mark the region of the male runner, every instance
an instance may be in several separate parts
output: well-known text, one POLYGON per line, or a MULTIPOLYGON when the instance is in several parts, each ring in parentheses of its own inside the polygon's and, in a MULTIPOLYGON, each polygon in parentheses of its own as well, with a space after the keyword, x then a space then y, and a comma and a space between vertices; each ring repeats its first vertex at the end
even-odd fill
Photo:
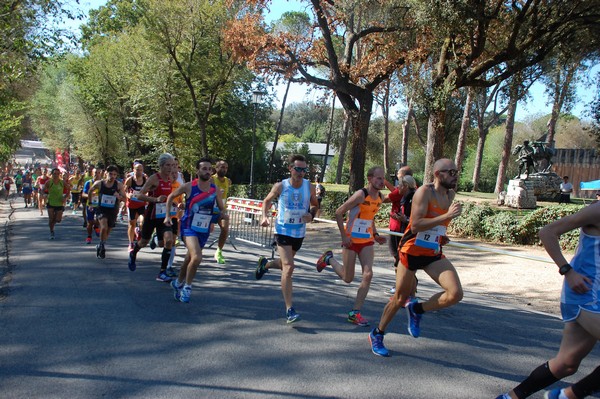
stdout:
POLYGON ((381 207, 383 197, 379 190, 384 189, 384 170, 380 167, 371 167, 367 173, 368 187, 357 191, 343 204, 336 210, 335 215, 342 242, 342 253, 343 265, 334 259, 331 250, 326 251, 317 261, 317 271, 321 272, 327 265, 331 265, 334 272, 345 282, 349 284, 354 280, 357 255, 360 261, 362 270, 362 277, 352 309, 348 314, 347 321, 362 327, 368 326, 369 322, 363 318, 360 312, 368 293, 373 275, 374 250, 373 246, 375 241, 380 245, 386 242, 386 238, 378 235, 374 221, 374 217, 381 207), (348 218, 344 228, 344 218, 348 211, 348 218))
MULTIPOLYGON (((215 164, 216 173, 212 176, 214 183, 219 189, 221 193, 221 197, 225 202, 228 197, 228 192, 231 185, 231 180, 226 176, 228 169, 228 164, 225 160, 220 160, 215 164)), ((214 256, 215 260, 220 264, 225 264, 225 260, 223 256, 222 251, 228 237, 229 225, 229 219, 219 218, 217 222, 220 228, 220 234, 218 240, 218 247, 214 256)))
POLYGON ((87 232, 86 244, 92 244, 92 229, 96 230, 96 235, 100 236, 99 223, 96 219, 96 212, 98 205, 99 194, 97 189, 91 191, 90 189, 94 183, 101 180, 103 176, 103 169, 99 167, 92 169, 91 173, 93 177, 84 184, 81 196, 84 202, 84 209, 83 213, 85 218, 85 225, 87 232))
POLYGON ((140 230, 138 226, 141 226, 143 222, 143 217, 145 212, 146 202, 140 201, 137 197, 147 180, 147 178, 144 173, 144 166, 138 162, 134 162, 133 167, 133 174, 129 175, 124 183, 127 195, 126 206, 128 210, 128 228, 129 250, 132 251, 134 247, 134 242, 140 240, 140 230))
POLYGON ((393 298, 386 304, 378 327, 372 330, 369 336, 373 353, 380 356, 389 356, 389 352, 383 344, 384 331, 399 309, 405 305, 407 299, 414 290, 416 270, 422 269, 436 282, 445 290, 436 294, 424 303, 412 302, 406 307, 409 320, 408 331, 416 339, 420 334, 420 323, 423 313, 437 310, 454 305, 462 299, 463 293, 458 275, 453 265, 442 253, 442 246, 449 241, 446 235, 446 228, 452 219, 460 215, 462 208, 460 204, 453 203, 458 175, 455 163, 447 158, 436 161, 433 168, 434 182, 420 187, 414 195, 410 220, 406 231, 401 240, 399 251, 400 262, 403 267, 398 267, 396 278, 396 291, 393 298))
POLYGON ((66 199, 64 192, 65 186, 69 186, 61 178, 61 174, 59 168, 54 168, 51 172, 52 178, 47 181, 44 185, 44 194, 47 198, 46 200, 48 213, 50 234, 50 239, 54 241, 55 237, 54 228, 56 224, 61 223, 64 209, 64 203, 66 199))
POLYGON ((274 184, 270 192, 263 201, 261 226, 265 227, 270 225, 271 204, 274 199, 278 197, 278 212, 275 222, 275 237, 279 258, 270 262, 262 255, 258 260, 258 265, 255 271, 255 278, 259 281, 268 270, 273 268, 282 270, 281 279, 281 289, 285 303, 287 323, 292 323, 300 319, 300 315, 293 309, 292 292, 292 276, 294 269, 294 258, 297 251, 301 248, 306 230, 306 223, 311 222, 317 212, 318 204, 314 186, 304 177, 309 170, 304 156, 298 154, 290 156, 288 160, 289 164, 290 178, 274 184))

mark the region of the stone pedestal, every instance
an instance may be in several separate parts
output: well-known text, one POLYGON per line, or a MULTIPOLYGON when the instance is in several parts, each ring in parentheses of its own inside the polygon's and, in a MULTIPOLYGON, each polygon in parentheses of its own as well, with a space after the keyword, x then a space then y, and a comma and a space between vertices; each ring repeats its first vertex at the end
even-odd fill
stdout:
POLYGON ((537 200, 544 201, 558 201, 560 194, 560 185, 562 182, 562 178, 553 172, 549 172, 545 173, 535 173, 528 176, 527 181, 532 183, 533 190, 537 200))
POLYGON ((504 200, 504 204, 509 207, 524 209, 536 209, 536 197, 534 194, 534 183, 528 179, 529 180, 517 179, 509 180, 507 191, 504 200))

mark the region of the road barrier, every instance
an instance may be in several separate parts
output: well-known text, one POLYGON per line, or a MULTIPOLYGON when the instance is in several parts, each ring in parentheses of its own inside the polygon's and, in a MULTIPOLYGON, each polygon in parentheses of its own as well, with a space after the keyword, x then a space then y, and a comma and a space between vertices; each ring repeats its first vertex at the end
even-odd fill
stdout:
POLYGON ((274 256, 276 245, 274 239, 274 219, 276 215, 276 210, 272 207, 269 222, 269 226, 261 226, 262 210, 263 201, 243 198, 229 197, 226 202, 229 219, 229 238, 234 241, 237 240, 264 248, 270 248, 272 252, 271 258, 274 256))

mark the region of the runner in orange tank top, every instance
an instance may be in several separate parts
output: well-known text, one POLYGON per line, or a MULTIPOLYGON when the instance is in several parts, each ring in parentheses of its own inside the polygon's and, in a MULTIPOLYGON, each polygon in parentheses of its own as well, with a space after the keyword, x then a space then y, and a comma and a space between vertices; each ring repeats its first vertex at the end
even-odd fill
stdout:
POLYGON ((376 240, 380 245, 386 243, 386 238, 378 235, 374 221, 374 217, 382 205, 382 195, 379 191, 384 188, 384 170, 380 167, 373 167, 367 173, 368 187, 355 192, 349 199, 336 210, 336 219, 342 240, 342 253, 343 265, 334 259, 331 249, 327 251, 317 260, 317 271, 321 272, 327 265, 331 265, 334 272, 346 283, 351 283, 354 279, 357 255, 360 261, 362 270, 362 278, 352 310, 348 314, 347 321, 357 325, 365 327, 369 325, 368 321, 362 317, 360 311, 368 293, 373 274, 374 249, 373 245, 376 240), (348 218, 345 228, 343 223, 345 214, 348 213, 348 218))
POLYGON ((411 302, 406 308, 408 319, 408 332, 416 339, 420 334, 420 323, 423 313, 437 310, 454 305, 462 299, 463 295, 462 287, 457 273, 451 262, 442 255, 442 246, 449 241, 446 235, 446 227, 452 219, 460 215, 462 208, 460 204, 453 203, 458 175, 455 163, 449 159, 441 159, 436 161, 433 168, 434 182, 419 188, 414 195, 409 224, 400 244, 400 260, 403 267, 398 267, 396 279, 396 291, 392 300, 386 304, 378 327, 372 330, 369 336, 373 353, 380 356, 389 356, 389 352, 382 343, 385 329, 397 312, 402 307, 414 288, 415 274, 418 269, 424 270, 444 291, 436 294, 424 302, 411 302))

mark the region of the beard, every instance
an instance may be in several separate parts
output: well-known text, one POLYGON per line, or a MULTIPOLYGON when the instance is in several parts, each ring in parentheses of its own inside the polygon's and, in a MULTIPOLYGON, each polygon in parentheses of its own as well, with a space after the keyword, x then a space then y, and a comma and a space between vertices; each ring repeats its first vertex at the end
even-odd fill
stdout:
POLYGON ((222 171, 217 171, 217 176, 222 179, 223 178, 226 176, 226 172, 222 171))
POLYGON ((444 181, 440 181, 440 185, 445 188, 449 190, 450 189, 456 189, 457 183, 457 181, 451 182, 444 181))

